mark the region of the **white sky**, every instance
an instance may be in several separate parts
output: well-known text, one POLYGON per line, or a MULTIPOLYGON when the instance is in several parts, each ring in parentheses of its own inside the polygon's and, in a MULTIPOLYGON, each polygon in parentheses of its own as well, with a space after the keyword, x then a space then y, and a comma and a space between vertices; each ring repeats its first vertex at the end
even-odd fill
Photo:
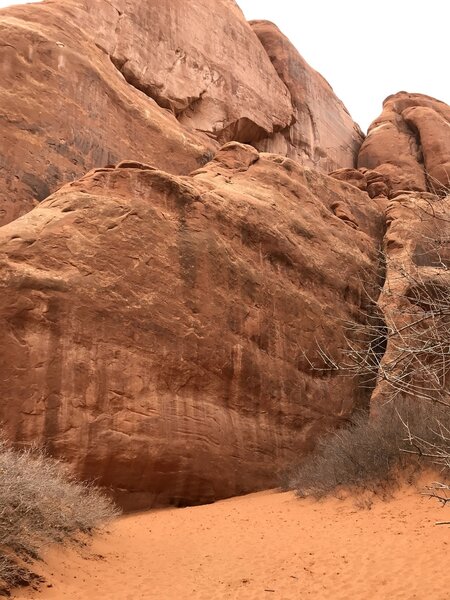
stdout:
MULTIPOLYGON (((448 32, 450 20, 450 0, 237 0, 248 19, 267 19, 275 22, 294 44, 305 59, 329 81, 336 93, 346 105, 355 120, 365 129, 380 114, 382 101, 389 95, 401 90, 424 93, 450 103, 450 36, 448 32)), ((0 0, 0 7, 23 3, 25 1, 0 0)))
POLYGON ((247 19, 267 19, 275 22, 290 39, 305 59, 328 80, 355 120, 366 130, 368 126, 381 112, 382 102, 387 96, 401 90, 426 94, 450 103, 450 36, 449 32, 450 14, 450 0, 237 0, 247 19))

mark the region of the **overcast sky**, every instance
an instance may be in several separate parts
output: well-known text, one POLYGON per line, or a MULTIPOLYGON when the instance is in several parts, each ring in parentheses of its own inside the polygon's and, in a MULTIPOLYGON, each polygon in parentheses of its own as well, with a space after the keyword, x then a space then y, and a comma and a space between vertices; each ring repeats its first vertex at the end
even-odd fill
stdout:
POLYGON ((328 80, 353 117, 365 130, 381 111, 382 102, 388 95, 402 90, 427 94, 450 103, 450 37, 449 33, 450 13, 450 0, 237 0, 248 19, 267 19, 275 22, 294 44, 305 59, 328 80))
MULTIPOLYGON (((450 20, 450 0, 237 0, 248 19, 267 19, 275 22, 291 40, 306 60, 327 79, 364 131, 380 112, 383 99, 389 95, 401 90, 424 93, 450 103, 450 80, 449 73, 450 51, 450 37, 448 31, 450 20)), ((0 0, 0 7, 21 3, 8 0, 0 0)))

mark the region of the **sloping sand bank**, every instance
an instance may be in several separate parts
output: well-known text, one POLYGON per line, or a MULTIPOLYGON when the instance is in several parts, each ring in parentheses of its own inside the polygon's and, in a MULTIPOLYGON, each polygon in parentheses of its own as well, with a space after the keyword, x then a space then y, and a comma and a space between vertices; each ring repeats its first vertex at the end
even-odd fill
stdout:
POLYGON ((437 502, 421 497, 415 488, 404 488, 389 502, 375 501, 369 510, 356 507, 355 499, 297 500, 292 493, 263 492, 200 507, 155 511, 121 518, 95 539, 88 550, 57 549, 47 552, 46 562, 35 567, 52 585, 39 591, 16 592, 15 599, 64 600, 199 600, 244 599, 296 600, 308 598, 319 600, 403 600, 450 600, 450 570, 449 565, 450 527, 434 525, 436 521, 450 519, 450 510, 441 508, 437 502))

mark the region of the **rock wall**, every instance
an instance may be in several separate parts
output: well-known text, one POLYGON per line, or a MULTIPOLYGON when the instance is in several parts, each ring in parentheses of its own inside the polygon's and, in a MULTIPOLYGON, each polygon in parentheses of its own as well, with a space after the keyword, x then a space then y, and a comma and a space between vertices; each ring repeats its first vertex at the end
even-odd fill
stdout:
POLYGON ((332 173, 332 177, 367 192, 385 214, 386 230, 382 248, 387 271, 378 301, 382 327, 370 334, 386 338, 380 346, 387 345, 380 364, 377 368, 376 384, 371 400, 372 411, 375 416, 380 405, 398 398, 415 402, 427 402, 430 410, 439 403, 449 403, 448 360, 450 285, 449 271, 450 261, 450 205, 448 196, 450 168, 450 107, 444 103, 426 96, 401 92, 390 97, 385 101, 382 115, 373 123, 360 151, 357 169, 339 169, 332 173))
POLYGON ((386 277, 378 302, 387 327, 387 347, 380 366, 377 385, 372 396, 372 409, 375 414, 379 405, 395 398, 402 398, 417 402, 427 402, 431 411, 435 402, 448 402, 449 391, 448 362, 450 323, 449 309, 450 305, 450 199, 422 192, 400 194, 386 208, 387 229, 383 244, 386 266, 386 277))
MULTIPOLYGON (((188 172, 207 161, 215 146, 212 142, 181 127, 173 115, 160 109, 156 103, 127 83, 111 62, 109 56, 88 37, 98 31, 98 21, 89 20, 87 30, 81 30, 76 18, 82 11, 75 2, 45 2, 36 5, 20 6, 0 11, 0 56, 2 75, 0 82, 0 225, 8 222, 29 210, 61 185, 80 176, 93 167, 115 163, 124 157, 132 159, 142 157, 173 173, 188 172), (74 17, 75 7, 79 10, 74 17)), ((102 14, 105 25, 113 18, 102 14)))
POLYGON ((288 126, 292 119, 292 107, 289 94, 234 1, 222 0, 202 0, 192 3, 170 0, 163 2, 147 2, 116 0, 113 8, 106 1, 94 4, 89 0, 80 0, 75 3, 74 19, 95 37, 96 42, 109 56, 128 82, 156 101, 160 107, 170 110, 181 123, 197 131, 201 131, 222 142, 233 140, 248 142, 288 126), (90 22, 107 24, 101 36, 90 26, 90 22))
MULTIPOLYGON (((369 406, 371 392, 335 371, 350 332, 344 322, 364 324, 379 290, 383 234, 389 269, 379 304, 389 324, 391 307, 408 310, 408 288, 399 288, 398 273, 417 273, 434 281, 443 268, 424 241, 437 238, 421 214, 440 200, 426 189, 441 193, 449 177, 449 106, 422 95, 401 93, 389 98, 358 153, 363 136, 325 80, 309 67, 275 25, 259 21, 248 24, 233 0, 144 2, 133 0, 48 0, 36 5, 0 10, 0 150, 0 224, 0 279, 1 345, 0 418, 7 436, 19 443, 42 443, 54 454, 70 461, 79 475, 113 488, 122 504, 129 508, 205 502, 276 485, 278 471, 312 447, 319 433, 344 423, 356 407, 369 406), (395 301, 387 294, 397 285, 395 301)), ((396 360, 394 340, 389 339, 383 365, 396 360)), ((372 399, 386 397, 382 381, 372 399)), ((365 343, 355 334, 354 344, 365 343)))
POLYGON ((189 177, 177 177, 151 167, 128 162, 113 168, 99 169, 66 186, 23 217, 0 229, 1 345, 0 418, 9 437, 21 442, 42 442, 55 454, 71 461, 82 477, 95 477, 102 485, 113 486, 127 507, 203 502, 276 485, 277 471, 311 446, 319 432, 343 422, 357 405, 368 404, 368 397, 353 381, 333 376, 317 358, 317 342, 336 357, 344 342, 342 320, 359 319, 358 307, 365 306, 367 278, 377 267, 377 246, 381 237, 381 211, 361 190, 298 166, 294 161, 234 143, 225 146, 212 162, 189 177))
MULTIPOLYGON (((136 0, 45 0, 41 3, 0 10, 0 60, 2 77, 0 83, 0 226, 25 213, 63 184, 78 178, 92 168, 116 163, 122 159, 146 161, 172 174, 186 174, 207 162, 224 142, 235 140, 293 156, 320 169, 354 166, 356 146, 360 141, 353 123, 321 77, 302 62, 305 78, 298 89, 291 85, 294 73, 277 72, 266 51, 233 0, 202 0, 192 3, 175 0, 141 2, 136 0), (300 102, 298 93, 306 95, 300 102)), ((291 47, 289 51, 297 61, 302 61, 291 47)))

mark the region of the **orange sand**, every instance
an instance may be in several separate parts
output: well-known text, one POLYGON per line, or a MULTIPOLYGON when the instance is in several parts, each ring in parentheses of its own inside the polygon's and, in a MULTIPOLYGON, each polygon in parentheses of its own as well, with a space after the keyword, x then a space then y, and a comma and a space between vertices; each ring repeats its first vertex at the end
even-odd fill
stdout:
POLYGON ((434 525, 435 521, 450 519, 450 510, 441 508, 437 502, 421 497, 414 488, 406 488, 387 503, 376 499, 370 510, 358 508, 354 499, 297 500, 292 493, 264 492, 200 507, 154 511, 121 518, 95 539, 90 547, 81 551, 72 548, 50 550, 46 556, 46 563, 37 565, 36 570, 45 575, 52 587, 43 587, 41 591, 16 592, 14 599, 65 600, 203 600, 239 599, 302 600, 306 598, 317 600, 450 600, 450 570, 449 565, 450 527, 434 525))

